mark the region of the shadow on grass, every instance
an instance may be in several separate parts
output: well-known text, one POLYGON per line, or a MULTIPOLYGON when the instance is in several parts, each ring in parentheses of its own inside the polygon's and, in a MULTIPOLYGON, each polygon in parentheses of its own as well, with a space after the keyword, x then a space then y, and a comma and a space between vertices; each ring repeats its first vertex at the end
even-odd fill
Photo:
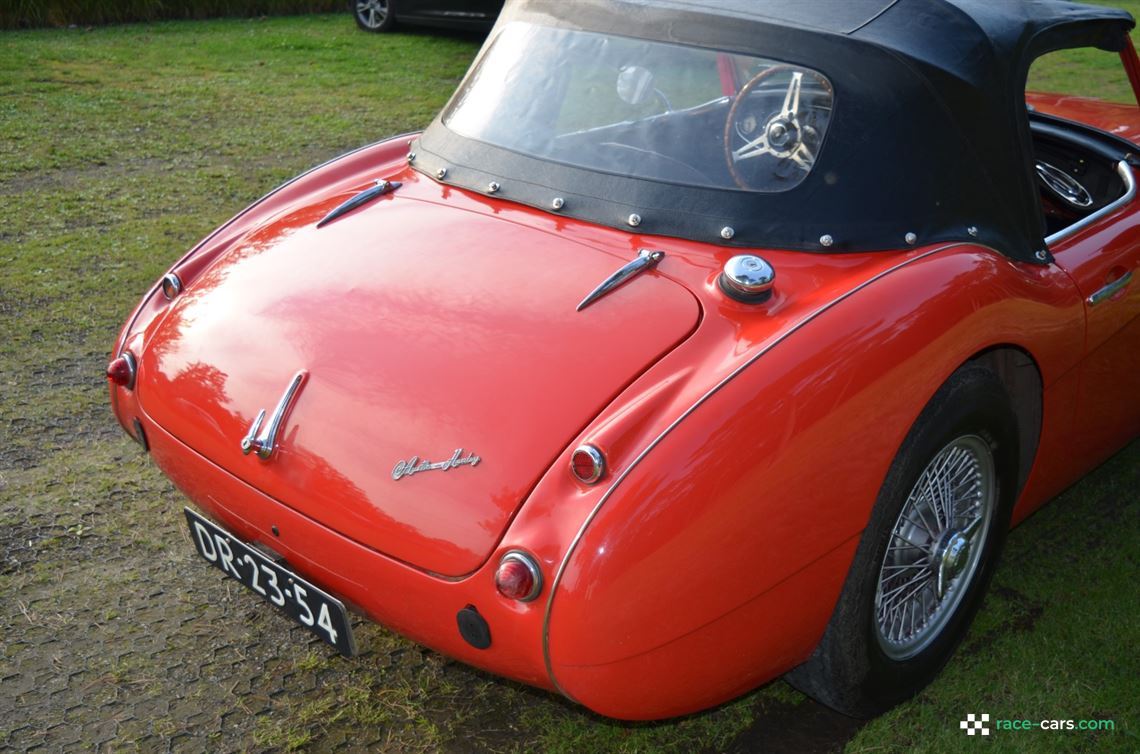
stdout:
POLYGON ((725 751, 729 754, 749 754, 763 751, 767 754, 829 754, 842 751, 865 722, 834 711, 806 697, 800 704, 781 702, 758 709, 753 723, 737 737, 725 751))

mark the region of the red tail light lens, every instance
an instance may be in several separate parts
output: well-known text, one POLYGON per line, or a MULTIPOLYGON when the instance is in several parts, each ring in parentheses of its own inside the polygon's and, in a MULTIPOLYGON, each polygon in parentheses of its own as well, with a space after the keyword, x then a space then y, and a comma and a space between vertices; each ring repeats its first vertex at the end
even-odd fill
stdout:
POLYGON ((120 356, 111 361, 107 368, 106 373, 107 378, 113 383, 119 386, 129 389, 133 389, 135 383, 136 367, 134 357, 128 352, 123 352, 120 356))
POLYGON ((528 602, 538 597, 542 588, 542 576, 537 564, 528 554, 517 551, 512 551, 503 556, 495 574, 495 584, 498 591, 505 597, 519 601, 528 602))
POLYGON ((598 448, 589 444, 584 444, 573 452, 571 460, 571 470, 574 476, 581 482, 587 484, 593 484, 600 480, 605 473, 606 465, 604 456, 598 448))

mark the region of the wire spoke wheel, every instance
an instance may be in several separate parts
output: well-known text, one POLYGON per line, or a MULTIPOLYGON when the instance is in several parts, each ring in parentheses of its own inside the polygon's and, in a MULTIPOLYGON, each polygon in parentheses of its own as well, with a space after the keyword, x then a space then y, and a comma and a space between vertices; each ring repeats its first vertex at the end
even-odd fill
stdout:
POLYGON ((981 603, 1006 538, 1022 467, 1018 419, 1007 388, 995 370, 981 361, 964 363, 939 387, 915 420, 886 473, 851 564, 844 587, 823 636, 809 660, 786 675, 793 685, 834 709, 856 717, 875 717, 927 686, 957 649, 981 603))
POLYGON ((934 641, 950 621, 977 571, 996 506, 996 474, 993 454, 986 440, 973 434, 956 438, 938 452, 922 471, 903 505, 890 536, 878 576, 874 606, 874 622, 879 645, 888 658, 899 661, 915 657, 934 641))

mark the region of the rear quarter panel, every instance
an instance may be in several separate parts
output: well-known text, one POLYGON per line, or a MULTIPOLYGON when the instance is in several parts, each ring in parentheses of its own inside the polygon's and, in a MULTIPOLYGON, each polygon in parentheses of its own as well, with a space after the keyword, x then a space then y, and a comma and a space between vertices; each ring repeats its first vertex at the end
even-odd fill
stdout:
MULTIPOLYGON (((958 246, 907 263, 828 308, 782 340, 777 340, 741 373, 714 392, 615 482, 566 559, 551 599, 547 629, 547 657, 554 681, 569 696, 606 715, 647 719, 678 715, 722 702, 785 671, 807 658, 822 634, 886 472, 911 425, 935 391, 958 366, 989 347, 1011 343, 1034 355, 1048 392, 1076 367, 1084 343, 1081 299, 1059 268, 1017 264, 985 248, 958 246)), ((1045 434, 1063 432, 1072 417, 1046 399, 1045 434)))

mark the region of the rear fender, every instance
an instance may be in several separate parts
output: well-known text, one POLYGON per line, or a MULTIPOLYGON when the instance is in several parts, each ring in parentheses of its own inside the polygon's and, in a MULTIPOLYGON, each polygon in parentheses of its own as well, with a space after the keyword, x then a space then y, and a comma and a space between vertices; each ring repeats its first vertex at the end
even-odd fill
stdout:
POLYGON ((1059 268, 1017 264, 983 247, 960 246, 906 263, 846 297, 770 347, 746 369, 708 394, 690 414, 663 433, 628 471, 614 481, 566 557, 552 593, 545 630, 547 659, 555 683, 569 696, 606 715, 645 719, 677 715, 719 703, 802 663, 817 644, 839 594, 856 545, 889 466, 910 427, 934 393, 953 371, 980 351, 999 344, 1013 344, 1036 356, 1046 386, 1073 368, 1080 356, 1083 340, 1083 311, 1079 295, 1059 268))

